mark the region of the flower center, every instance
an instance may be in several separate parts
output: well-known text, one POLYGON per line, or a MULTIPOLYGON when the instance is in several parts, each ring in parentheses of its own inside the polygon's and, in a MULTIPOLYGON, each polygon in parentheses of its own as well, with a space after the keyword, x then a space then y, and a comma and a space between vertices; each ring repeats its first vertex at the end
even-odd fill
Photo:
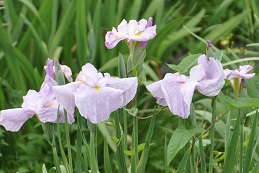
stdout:
POLYGON ((100 90, 100 86, 96 86, 94 87, 95 91, 99 92, 98 91, 100 90))
POLYGON ((139 37, 142 36, 141 33, 137 33, 139 34, 136 34, 134 35, 139 37))

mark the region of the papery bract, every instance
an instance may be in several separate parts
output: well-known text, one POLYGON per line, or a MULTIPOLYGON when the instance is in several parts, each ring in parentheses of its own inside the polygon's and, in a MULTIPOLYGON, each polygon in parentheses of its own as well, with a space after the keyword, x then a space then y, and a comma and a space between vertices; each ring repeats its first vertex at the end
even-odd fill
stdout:
POLYGON ((115 47, 121 40, 126 40, 128 44, 132 41, 134 41, 141 42, 142 48, 145 48, 147 41, 154 38, 156 34, 156 25, 152 26, 152 18, 149 18, 149 20, 141 19, 140 21, 132 20, 130 20, 127 24, 127 22, 124 18, 122 21, 118 26, 117 30, 114 28, 106 34, 105 39, 105 44, 108 49, 111 49, 115 47))
POLYGON ((173 74, 167 73, 163 79, 147 86, 146 87, 157 100, 157 104, 164 106, 168 106, 170 111, 174 114, 178 115, 184 119, 189 117, 190 111, 190 107, 194 91, 196 89, 201 93, 207 96, 214 96, 218 94, 224 85, 224 74, 222 66, 219 61, 213 58, 207 58, 205 55, 201 55, 198 60, 198 65, 193 67, 190 71, 190 76, 187 76, 176 73, 173 74))
POLYGON ((134 97, 136 93, 138 83, 136 77, 119 79, 121 78, 112 77, 107 73, 103 74, 97 71, 93 65, 88 63, 82 67, 82 71, 77 75, 76 81, 66 85, 58 86, 53 87, 57 95, 58 102, 69 112, 74 113, 74 108, 76 105, 81 115, 93 123, 97 123, 108 119, 111 113, 119 108, 121 108, 130 102, 134 97))

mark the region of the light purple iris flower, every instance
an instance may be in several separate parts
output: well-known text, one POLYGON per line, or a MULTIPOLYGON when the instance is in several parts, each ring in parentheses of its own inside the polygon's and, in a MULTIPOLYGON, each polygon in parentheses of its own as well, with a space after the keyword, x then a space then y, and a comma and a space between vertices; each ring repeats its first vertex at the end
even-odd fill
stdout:
POLYGON ((103 73, 98 72, 96 68, 91 64, 88 63, 82 67, 82 70, 77 77, 75 82, 60 86, 54 86, 53 88, 56 93, 58 102, 69 112, 72 113, 74 112, 74 108, 76 105, 81 115, 93 123, 97 123, 108 119, 111 113, 119 108, 121 108, 130 102, 134 97, 136 93, 138 82, 136 77, 126 78, 120 78, 112 77, 107 73, 101 74, 103 73))
MULTIPOLYGON (((47 74, 39 92, 33 90, 29 90, 26 96, 23 97, 23 103, 21 107, 22 108, 18 108, 3 110, 0 113, 0 124, 4 126, 6 130, 13 131, 18 131, 25 122, 36 114, 39 120, 44 123, 49 122, 57 122, 58 118, 58 110, 60 115, 59 122, 65 122, 63 107, 59 107, 59 103, 58 103, 54 92, 52 89, 52 87, 57 85, 57 82, 53 79, 54 75, 52 64, 52 60, 48 60, 48 62, 46 70, 47 74)), ((68 119, 68 123, 74 122, 73 114, 69 114, 68 119)))
POLYGON ((141 21, 131 20, 127 23, 127 22, 124 18, 122 21, 118 26, 117 30, 113 27, 112 31, 107 32, 106 36, 105 37, 105 44, 108 49, 111 49, 115 47, 121 40, 126 40, 128 44, 132 41, 141 42, 142 49, 143 47, 144 49, 146 45, 148 40, 153 39, 156 35, 156 25, 152 26, 152 21, 154 20, 150 17, 148 21, 144 19, 139 20, 141 21))
POLYGON ((243 65, 245 66, 239 66, 239 69, 237 70, 233 70, 225 69, 224 71, 225 75, 225 79, 230 80, 230 81, 236 79, 234 78, 246 79, 253 78, 255 75, 255 73, 246 74, 252 70, 252 66, 248 65, 243 65))
POLYGON ((187 76, 176 73, 173 74, 167 73, 163 79, 147 86, 146 87, 157 100, 157 104, 164 106, 168 106, 170 111, 174 114, 178 115, 184 119, 188 118, 190 111, 190 107, 195 88, 201 93, 209 97, 218 95, 220 91, 224 85, 224 74, 223 69, 221 63, 217 60, 213 58, 208 58, 204 55, 201 55, 198 60, 198 65, 193 67, 190 71, 190 76, 187 76))

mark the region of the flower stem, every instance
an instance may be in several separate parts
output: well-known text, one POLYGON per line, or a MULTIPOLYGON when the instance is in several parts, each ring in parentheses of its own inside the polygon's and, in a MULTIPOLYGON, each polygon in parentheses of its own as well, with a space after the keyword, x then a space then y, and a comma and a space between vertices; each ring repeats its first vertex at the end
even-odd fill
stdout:
POLYGON ((242 112, 241 114, 239 109, 238 112, 239 116, 240 132, 240 152, 239 167, 239 172, 242 173, 243 171, 243 144, 244 138, 243 133, 243 129, 244 123, 243 116, 242 112))
POLYGON ((57 171, 57 173, 61 173, 60 165, 58 156, 56 146, 55 138, 55 134, 53 132, 52 135, 52 145, 51 143, 53 155, 56 169, 57 171))
MULTIPOLYGON (((209 169, 209 173, 212 173, 213 171, 214 157, 213 159, 214 145, 214 136, 215 128, 214 123, 211 127, 210 132, 210 139, 211 143, 210 152, 209 169)), ((213 98, 212 101, 212 118, 211 123, 215 122, 216 118, 216 98, 213 98)))
POLYGON ((136 172, 136 170, 138 163, 138 120, 136 115, 134 118, 133 116, 133 140, 134 156, 132 158, 131 167, 131 171, 132 173, 136 172))
POLYGON ((87 122, 87 123, 90 133, 90 159, 91 157, 90 162, 91 173, 97 173, 98 168, 98 164, 96 156, 96 150, 95 143, 96 143, 95 139, 96 131, 96 125, 91 123, 88 119, 87 122))
POLYGON ((65 120, 65 131, 67 144, 68 154, 69 165, 70 171, 72 173, 73 171, 72 155, 71 151, 70 138, 69 132, 68 121, 68 114, 66 111, 65 120))
MULTIPOLYGON (((118 163, 118 167, 119 171, 117 172, 127 172, 126 165, 126 163, 124 155, 124 148, 122 143, 120 141, 117 145, 118 149, 117 150, 118 163)), ((121 110, 117 110, 117 112, 115 117, 115 121, 116 137, 117 139, 121 139, 121 131, 119 117, 119 111, 121 110)))

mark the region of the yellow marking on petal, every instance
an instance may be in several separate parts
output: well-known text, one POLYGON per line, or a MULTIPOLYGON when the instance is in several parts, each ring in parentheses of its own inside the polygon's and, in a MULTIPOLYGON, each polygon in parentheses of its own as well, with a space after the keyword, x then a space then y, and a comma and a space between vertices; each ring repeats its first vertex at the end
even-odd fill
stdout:
POLYGON ((98 91, 100 90, 100 86, 96 86, 94 87, 95 91, 99 92, 98 91))
POLYGON ((137 33, 139 34, 136 34, 134 35, 139 37, 142 36, 141 33, 137 33))
POLYGON ((79 80, 77 81, 79 82, 85 82, 85 81, 81 79, 79 80))
POLYGON ((52 102, 48 104, 46 105, 48 106, 54 106, 54 103, 52 102))

